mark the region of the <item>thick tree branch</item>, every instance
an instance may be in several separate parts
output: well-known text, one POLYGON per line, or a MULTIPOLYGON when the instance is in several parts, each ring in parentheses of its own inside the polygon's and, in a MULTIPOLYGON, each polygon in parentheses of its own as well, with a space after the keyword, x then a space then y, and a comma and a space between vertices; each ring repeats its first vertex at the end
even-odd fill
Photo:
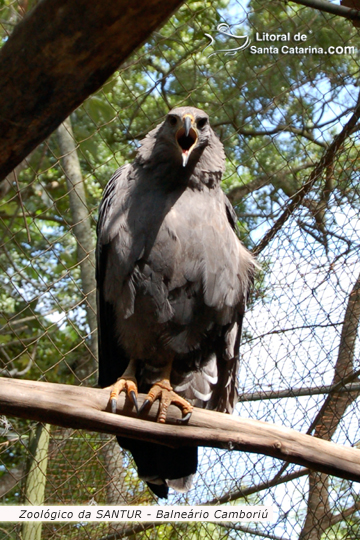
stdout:
POLYGON ((350 507, 345 509, 339 513, 331 516, 329 518, 328 527, 333 526, 340 522, 345 520, 350 517, 356 512, 360 510, 360 501, 357 501, 355 504, 350 507))
MULTIPOLYGON (((51 221, 52 221, 64 226, 68 226, 68 224, 65 219, 54 215, 46 215, 45 211, 41 214, 38 214, 35 212, 27 212, 25 215, 26 218, 30 218, 34 220, 51 221)), ((12 216, 8 214, 4 213, 0 213, 0 220, 7 220, 11 218, 12 218, 12 216)))
POLYGON ((181 4, 183 0, 141 0, 131 3, 126 0, 95 0, 91 2, 84 0, 42 0, 15 28, 12 34, 0 51, 0 137, 3 142, 0 158, 0 180, 4 179, 35 147, 55 130, 62 121, 92 93, 100 87, 130 54, 146 40, 154 30, 170 16, 181 4))
MULTIPOLYGON (((346 479, 360 481, 360 455, 357 449, 346 447, 296 432, 290 429, 259 421, 228 416, 218 412, 195 409, 188 425, 176 425, 181 414, 175 406, 169 408, 168 421, 165 425, 149 421, 156 418, 158 406, 153 406, 145 420, 137 418, 130 405, 121 394, 118 403, 118 415, 107 413, 109 402, 109 391, 75 386, 1 378, 0 383, 0 413, 49 423, 61 426, 121 435, 127 437, 155 442, 175 447, 186 445, 196 445, 230 449, 263 454, 298 464, 346 479)), ((145 396, 141 395, 139 399, 141 405, 145 396)))
POLYGON ((207 505, 223 504, 237 500, 240 498, 245 498, 249 496, 267 489, 292 481, 308 474, 309 474, 309 470, 305 468, 301 469, 301 470, 293 472, 283 476, 276 474, 276 476, 272 479, 257 485, 253 486, 249 486, 239 490, 225 495, 221 497, 215 498, 204 504, 207 505))
POLYGON ((283 226, 287 220, 300 205, 315 183, 322 175, 327 168, 332 166, 334 160, 339 150, 358 122, 360 117, 360 93, 359 93, 356 106, 353 114, 340 133, 335 137, 333 141, 324 153, 322 157, 311 173, 308 180, 296 194, 292 197, 285 210, 272 227, 265 235, 254 250, 257 255, 263 251, 283 226))
POLYGON ((340 389, 337 385, 324 385, 305 388, 300 387, 296 388, 291 388, 283 390, 276 390, 253 392, 244 393, 239 395, 239 402, 257 401, 296 397, 301 396, 307 396, 329 394, 332 392, 341 393, 345 393, 356 392, 357 396, 360 391, 360 382, 343 385, 340 389))
POLYGON ((290 176, 294 177, 299 172, 314 166, 312 162, 307 162, 299 166, 289 169, 282 170, 277 173, 261 175, 244 185, 235 187, 228 192, 227 195, 233 206, 247 195, 256 191, 269 184, 275 184, 289 188, 288 181, 290 176))
POLYGON ((264 532, 263 530, 257 530, 253 527, 249 527, 241 525, 234 525, 230 523, 223 522, 210 522, 227 530, 230 531, 230 530, 243 532, 256 537, 260 537, 264 540, 266 539, 273 540, 287 540, 287 537, 283 536, 279 536, 264 532))
POLYGON ((327 148, 328 144, 324 141, 319 140, 314 137, 306 128, 302 129, 289 125, 280 124, 273 129, 267 130, 261 130, 242 128, 244 129, 236 129, 236 132, 241 135, 253 137, 258 136, 269 136, 274 135, 280 133, 292 133, 296 135, 301 136, 323 148, 327 148))
POLYGON ((114 532, 100 538, 98 540, 118 540, 135 536, 139 533, 162 526, 165 523, 159 522, 151 522, 149 523, 145 523, 133 524, 133 526, 128 527, 120 531, 114 532))
POLYGON ((271 129, 257 130, 258 129, 246 128, 238 127, 235 121, 224 121, 213 124, 213 128, 219 127, 225 125, 231 125, 234 129, 238 135, 242 135, 246 137, 250 137, 267 136, 275 135, 281 133, 292 133, 299 136, 303 137, 317 145, 327 149, 328 144, 324 141, 319 140, 315 138, 312 134, 309 129, 305 128, 298 128, 294 126, 282 124, 279 124, 275 127, 271 129))

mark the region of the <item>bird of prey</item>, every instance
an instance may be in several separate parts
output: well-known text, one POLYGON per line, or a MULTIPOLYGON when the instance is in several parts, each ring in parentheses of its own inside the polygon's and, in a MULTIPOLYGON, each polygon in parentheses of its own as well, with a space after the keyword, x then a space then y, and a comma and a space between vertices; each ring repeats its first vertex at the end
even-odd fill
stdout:
MULTIPOLYGON (((179 107, 170 111, 165 120, 143 139, 134 162, 119 168, 106 186, 99 213, 97 251, 97 288, 99 343, 99 386, 111 388, 112 411, 116 411, 117 396, 124 390, 138 411, 137 392, 147 393, 146 407, 160 399, 158 421, 165 422, 168 405, 172 402, 181 409, 184 418, 188 419, 193 406, 231 413, 237 399, 237 380, 240 334, 246 301, 256 265, 252 256, 238 239, 236 232, 236 214, 220 186, 225 160, 223 146, 210 126, 208 115, 198 108, 179 107)), ((188 491, 197 466, 197 447, 170 448, 154 443, 118 437, 121 446, 131 451, 140 476, 158 497, 167 497, 169 487, 181 491, 188 491)))

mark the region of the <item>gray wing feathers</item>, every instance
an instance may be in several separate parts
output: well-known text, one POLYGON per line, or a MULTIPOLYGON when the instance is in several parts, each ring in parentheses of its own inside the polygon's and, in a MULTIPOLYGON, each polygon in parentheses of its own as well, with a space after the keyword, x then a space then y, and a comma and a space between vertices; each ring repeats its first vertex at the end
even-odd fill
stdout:
MULTIPOLYGON (((141 294, 150 295, 156 308, 158 324, 170 321, 181 326, 183 331, 174 335, 164 335, 164 341, 180 354, 187 353, 198 346, 199 340, 194 316, 200 295, 204 304, 213 310, 217 324, 224 328, 222 337, 218 338, 219 350, 202 364, 201 369, 183 375, 179 382, 174 374, 175 390, 198 406, 230 412, 236 401, 236 379, 241 323, 253 271, 255 267, 253 258, 239 241, 235 233, 235 220, 226 197, 221 190, 184 191, 164 213, 150 250, 147 245, 147 237, 143 231, 144 225, 131 218, 131 211, 141 220, 143 200, 135 198, 133 181, 134 171, 132 166, 125 166, 117 171, 107 186, 99 217, 99 245, 108 245, 105 286, 103 293, 106 301, 114 304, 125 319, 133 315, 136 292, 141 286, 141 294), (134 208, 128 207, 130 198, 134 208)), ((145 201, 147 205, 161 210, 161 204, 155 199, 145 201)))
POLYGON ((118 169, 107 185, 102 203, 100 207, 98 227, 98 246, 109 245, 105 263, 106 267, 102 269, 106 278, 103 292, 105 300, 115 305, 124 315, 126 319, 133 313, 135 293, 134 281, 128 278, 133 271, 135 262, 140 258, 144 250, 145 241, 143 236, 134 233, 129 224, 130 199, 129 195, 134 182, 132 165, 126 165, 118 169))
MULTIPOLYGON (((219 197, 208 200, 203 192, 198 203, 193 205, 201 215, 201 223, 206 223, 206 228, 194 226, 183 232, 181 237, 187 239, 187 256, 182 266, 181 260, 177 280, 179 285, 184 278, 191 283, 201 280, 205 304, 215 310, 218 324, 227 326, 220 340, 219 351, 210 358, 202 368, 187 375, 175 389, 197 406, 231 413, 237 401, 237 376, 239 360, 239 351, 242 321, 246 301, 256 265, 252 256, 240 243, 235 233, 236 219, 227 206, 230 205, 225 195, 219 189, 219 197)), ((183 311, 177 305, 177 313, 192 314, 191 306, 186 311, 185 302, 182 297, 183 311)))
POLYGON ((226 197, 219 188, 217 196, 204 193, 184 193, 175 206, 166 216, 166 220, 174 231, 175 241, 170 235, 166 233, 167 229, 159 233, 168 236, 160 239, 161 245, 166 243, 169 249, 173 251, 172 256, 177 262, 177 267, 172 269, 170 284, 170 289, 181 287, 188 283, 201 283, 203 290, 205 304, 215 309, 219 318, 218 322, 225 324, 233 312, 234 307, 246 297, 249 289, 254 261, 249 252, 242 246, 229 222, 225 204, 226 197), (177 258, 174 252, 176 247, 182 255, 177 258))
POLYGON ((123 212, 126 205, 126 194, 129 184, 129 173, 131 169, 131 165, 127 164, 117 170, 109 181, 105 188, 102 201, 99 210, 99 215, 97 228, 98 236, 98 241, 102 244, 108 244, 116 235, 119 231, 117 224, 117 219, 123 212))

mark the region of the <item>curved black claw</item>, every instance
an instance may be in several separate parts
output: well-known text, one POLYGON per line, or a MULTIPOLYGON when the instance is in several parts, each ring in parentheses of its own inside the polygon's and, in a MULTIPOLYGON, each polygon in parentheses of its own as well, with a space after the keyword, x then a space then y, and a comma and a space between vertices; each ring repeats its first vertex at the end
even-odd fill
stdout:
POLYGON ((111 398, 111 412, 115 414, 116 414, 117 408, 117 398, 111 398))
POLYGON ((145 400, 142 405, 138 411, 139 414, 144 411, 147 407, 149 405, 150 401, 149 399, 145 399, 145 400))
POLYGON ((177 419, 176 423, 181 424, 182 424, 188 421, 190 418, 192 414, 191 410, 190 412, 188 412, 185 416, 180 419, 177 419))
POLYGON ((131 399, 135 407, 138 414, 139 414, 139 408, 136 395, 134 391, 130 391, 130 393, 131 399))

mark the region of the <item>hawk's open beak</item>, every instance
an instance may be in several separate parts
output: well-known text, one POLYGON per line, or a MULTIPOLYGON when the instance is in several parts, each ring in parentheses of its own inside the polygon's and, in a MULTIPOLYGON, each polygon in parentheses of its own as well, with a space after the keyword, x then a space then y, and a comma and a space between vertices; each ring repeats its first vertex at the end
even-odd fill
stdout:
POLYGON ((192 126, 192 124, 190 116, 186 116, 184 121, 185 135, 187 137, 188 137, 192 126))
POLYGON ((176 139, 181 151, 182 155, 183 167, 187 165, 190 155, 196 144, 198 137, 197 130, 193 126, 194 118, 188 114, 183 118, 183 126, 178 131, 176 135, 176 139))

